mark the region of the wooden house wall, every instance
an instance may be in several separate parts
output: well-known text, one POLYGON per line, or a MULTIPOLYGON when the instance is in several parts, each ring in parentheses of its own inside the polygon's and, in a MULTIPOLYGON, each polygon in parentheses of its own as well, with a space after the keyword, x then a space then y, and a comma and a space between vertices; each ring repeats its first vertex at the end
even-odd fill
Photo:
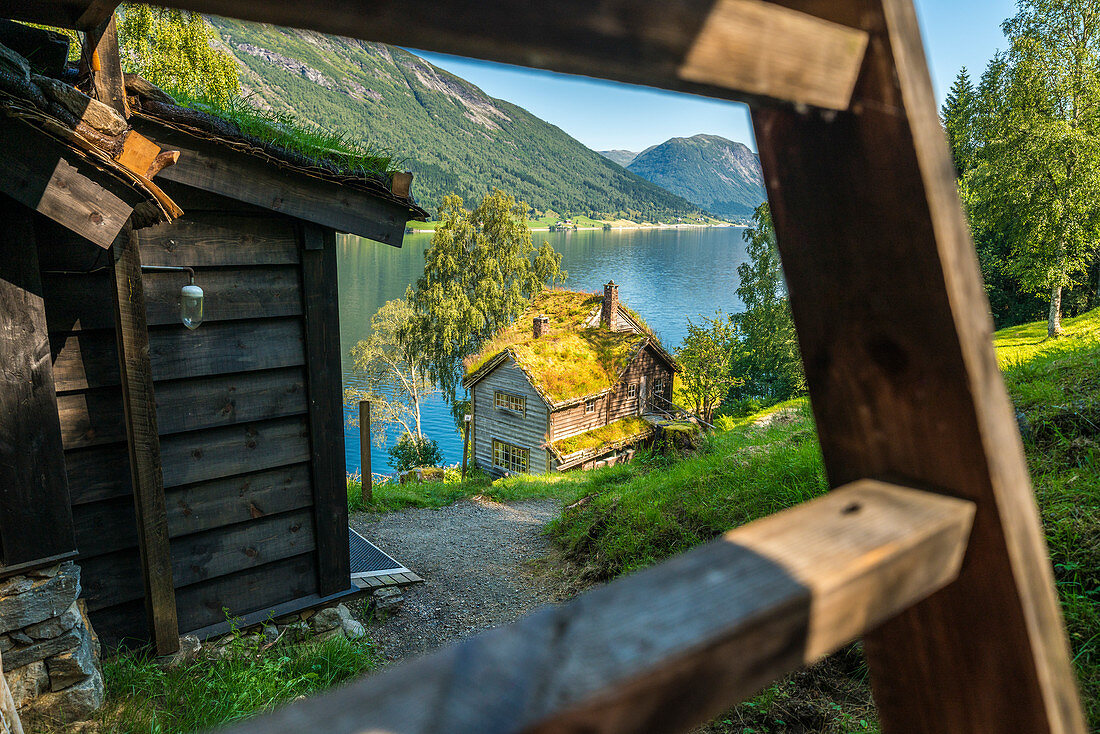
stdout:
POLYGON ((548 425, 548 410, 542 399, 531 385, 523 371, 508 357, 488 375, 475 384, 471 391, 473 419, 473 434, 474 458, 478 465, 493 473, 500 473, 493 468, 492 441, 496 439, 530 450, 529 468, 532 473, 541 473, 547 470, 548 454, 545 448, 548 425), (526 401, 526 415, 520 415, 512 411, 494 407, 494 395, 497 390, 523 396, 526 401))
MULTIPOLYGON (((178 298, 186 273, 144 273, 149 341, 180 630, 184 632, 226 620, 223 608, 239 614, 315 594, 317 587, 303 311, 300 235, 294 220, 189 189, 178 188, 171 193, 188 214, 179 222, 138 231, 143 265, 191 265, 205 294, 205 322, 192 332, 179 323, 178 298)), ((145 628, 142 579, 139 564, 121 398, 110 278, 102 272, 86 275, 49 275, 44 283, 58 400, 86 600, 94 623, 105 637, 138 636, 145 628)), ((54 238, 65 238, 63 231, 52 227, 54 238)))

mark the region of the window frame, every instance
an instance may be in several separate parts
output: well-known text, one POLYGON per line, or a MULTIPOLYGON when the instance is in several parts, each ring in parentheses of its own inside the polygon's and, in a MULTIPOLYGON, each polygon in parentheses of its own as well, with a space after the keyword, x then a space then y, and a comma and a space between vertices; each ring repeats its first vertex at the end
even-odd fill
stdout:
POLYGON ((638 383, 627 383, 627 398, 638 398, 638 383))
POLYGON ((596 399, 593 398, 585 401, 584 406, 584 414, 586 415, 591 414, 596 412, 596 399))
POLYGON ((505 391, 494 389, 494 408, 519 414, 525 416, 526 414, 526 397, 505 391))
POLYGON ((517 446, 513 444, 494 438, 492 442, 492 458, 494 467, 511 473, 530 473, 530 449, 517 446))

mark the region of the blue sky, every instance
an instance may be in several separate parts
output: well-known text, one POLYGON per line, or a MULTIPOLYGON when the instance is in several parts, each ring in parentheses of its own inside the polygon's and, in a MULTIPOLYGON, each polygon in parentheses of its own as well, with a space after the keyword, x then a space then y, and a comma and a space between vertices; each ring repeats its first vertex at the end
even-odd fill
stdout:
MULTIPOLYGON (((638 151, 672 137, 708 133, 743 142, 755 149, 746 106, 709 100, 698 97, 460 58, 413 50, 434 64, 476 84, 491 96, 513 102, 557 126, 590 147, 599 150, 617 148, 638 151)), ((926 49, 938 98, 942 99, 959 69, 965 65, 976 80, 994 52, 1006 45, 1000 30, 1001 21, 1014 14, 1015 3, 1010 0, 916 0, 926 49)))

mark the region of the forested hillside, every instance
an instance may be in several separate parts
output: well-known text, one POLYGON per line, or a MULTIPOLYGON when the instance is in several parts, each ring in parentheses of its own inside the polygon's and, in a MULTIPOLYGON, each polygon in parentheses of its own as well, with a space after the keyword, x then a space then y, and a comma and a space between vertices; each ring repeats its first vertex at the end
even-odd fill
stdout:
POLYGON ((609 161, 560 130, 512 104, 491 98, 473 85, 401 49, 380 44, 212 17, 226 49, 240 61, 243 91, 254 95, 253 102, 277 111, 288 111, 322 126, 346 131, 348 136, 388 152, 416 174, 413 191, 419 202, 433 212, 444 195, 455 192, 473 205, 496 186, 544 213, 601 215, 654 220, 696 216, 700 208, 609 161))
POLYGON ((746 218, 766 199, 762 172, 758 157, 745 145, 714 135, 696 135, 689 138, 676 137, 642 151, 627 164, 627 169, 660 186, 679 195, 719 217, 746 218))
POLYGON ((637 152, 621 149, 607 150, 597 151, 604 157, 624 167, 628 166, 638 154, 637 152))

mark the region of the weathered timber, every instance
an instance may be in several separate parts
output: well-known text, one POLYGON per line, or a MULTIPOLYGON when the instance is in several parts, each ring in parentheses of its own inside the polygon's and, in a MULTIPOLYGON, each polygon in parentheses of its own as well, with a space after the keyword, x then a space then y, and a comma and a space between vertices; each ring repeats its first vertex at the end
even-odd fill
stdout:
POLYGON ((0 179, 0 193, 6 194, 25 206, 46 216, 103 248, 109 247, 128 219, 137 200, 135 193, 117 181, 82 162, 66 147, 21 121, 0 115, 0 167, 5 173, 0 179))
POLYGON ((288 0, 178 0, 172 4, 189 9, 466 56, 760 104, 773 104, 777 101, 814 104, 835 109, 846 109, 851 83, 862 61, 861 29, 841 28, 806 14, 787 15, 782 8, 767 2, 738 3, 691 0, 594 3, 572 0, 555 5, 555 22, 547 23, 543 6, 494 0, 473 5, 436 0, 414 4, 384 3, 364 14, 357 0, 333 0, 322 14, 288 0), (701 40, 716 47, 704 58, 711 74, 696 78, 682 71, 701 40))
POLYGON ((46 318, 39 272, 36 240, 31 219, 34 213, 7 197, 0 194, 0 220, 5 226, 0 252, 0 430, 0 575, 5 568, 75 552, 75 546, 68 484, 62 452, 62 439, 52 373, 46 318))
POLYGON ((308 411, 304 371, 300 368, 282 369, 158 383, 156 399, 161 436, 174 433, 304 414, 308 411))
MULTIPOLYGON (((299 319, 278 319, 231 323, 212 323, 190 333, 181 326, 156 327, 149 332, 150 352, 155 377, 158 381, 303 365, 304 359, 302 325, 299 319)), ((68 391, 120 384, 113 333, 98 330, 70 334, 51 334, 51 348, 54 353, 54 373, 58 391, 68 391)))
POLYGON ((149 265, 160 265, 201 267, 206 266, 241 266, 297 264, 299 260, 298 241, 292 222, 276 216, 259 217, 237 214, 198 212, 188 209, 188 216, 172 223, 145 228, 139 232, 143 262, 149 265))
MULTIPOLYGON (((312 503, 307 464, 292 466, 210 481, 168 490, 166 496, 169 536, 175 538, 239 523, 246 523, 259 518, 309 507, 312 503)), ((78 505, 72 508, 77 541, 82 557, 87 558, 137 546, 133 502, 127 496, 112 500, 78 505)))
POLYGON ((165 475, 165 485, 171 487, 293 464, 310 460, 309 428, 306 417, 302 416, 216 428, 204 431, 165 436, 162 442, 162 459, 165 475))
MULTIPOLYGON (((245 320, 300 315, 302 307, 300 279, 297 268, 292 266, 262 266, 253 268, 215 269, 196 269, 196 284, 203 288, 206 299, 204 324, 225 320, 245 320)), ((50 331, 76 331, 112 327, 112 308, 107 278, 104 273, 92 273, 85 275, 44 274, 43 281, 48 306, 47 315, 50 331)), ((188 282, 186 273, 143 272, 147 309, 147 323, 153 327, 180 324, 179 304, 180 288, 188 282)))
POLYGON ((113 13, 97 26, 86 29, 82 58, 90 61, 91 80, 95 97, 103 103, 113 108, 125 118, 130 117, 130 110, 128 105, 123 72, 121 66, 115 19, 113 13))
MULTIPOLYGON (((361 491, 363 502, 373 502, 373 479, 371 449, 371 406, 370 401, 359 401, 360 451, 360 463, 361 491)), ((463 475, 465 471, 465 462, 463 462, 463 475)))
POLYGON ((315 518, 317 533, 318 593, 325 596, 350 588, 350 555, 348 534, 347 485, 344 445, 337 264, 334 231, 303 222, 302 275, 303 280, 309 407, 309 429, 313 478, 315 518))
POLYGON ((120 443, 66 451, 65 459, 73 505, 100 501, 120 496, 129 497, 132 493, 127 445, 120 443))
POLYGON ((63 445, 66 450, 125 441, 126 437, 121 391, 117 386, 57 395, 57 414, 60 420, 63 445))
POLYGON ((441 721, 448 732, 660 732, 684 730, 777 677, 815 659, 950 583, 959 571, 974 508, 965 501, 864 480, 813 501, 730 532, 718 540, 659 565, 594 590, 563 606, 544 608, 511 626, 497 629, 340 689, 229 730, 235 734, 296 731, 308 726, 334 734, 369 731, 409 734, 439 731, 441 721))
POLYGON ((179 642, 160 453, 149 351, 149 335, 145 320, 145 309, 138 244, 128 224, 122 231, 112 247, 116 259, 111 272, 115 285, 116 331, 123 404, 141 565, 139 578, 143 581, 148 619, 158 655, 177 651, 179 642))
POLYGON ((210 143, 152 122, 136 120, 137 128, 163 146, 179 150, 182 156, 175 165, 161 172, 160 178, 236 199, 322 226, 359 235, 400 248, 409 214, 408 209, 365 192, 320 179, 281 170, 253 156, 210 143))
POLYGON ((491 470, 493 466, 492 443, 495 439, 529 450, 529 460, 532 471, 539 471, 547 464, 547 453, 544 446, 548 428, 548 408, 543 400, 531 385, 525 374, 509 356, 489 374, 475 384, 471 390, 471 399, 475 401, 476 408, 473 412, 473 456, 476 463, 483 468, 491 470), (525 412, 521 414, 495 407, 494 394, 498 390, 511 394, 521 396, 525 399, 525 412))
POLYGON ((884 731, 1084 732, 1047 553, 1014 418, 993 353, 990 320, 975 255, 956 192, 954 170, 939 123, 912 5, 904 1, 867 2, 814 5, 814 13, 867 29, 873 37, 850 112, 831 119, 774 109, 753 112, 781 253, 827 471, 834 486, 861 476, 893 476, 976 502, 978 517, 959 582, 868 635, 866 649, 884 731), (821 199, 822 186, 845 180, 842 197, 821 199), (882 273, 891 273, 890 288, 882 288, 882 273))

